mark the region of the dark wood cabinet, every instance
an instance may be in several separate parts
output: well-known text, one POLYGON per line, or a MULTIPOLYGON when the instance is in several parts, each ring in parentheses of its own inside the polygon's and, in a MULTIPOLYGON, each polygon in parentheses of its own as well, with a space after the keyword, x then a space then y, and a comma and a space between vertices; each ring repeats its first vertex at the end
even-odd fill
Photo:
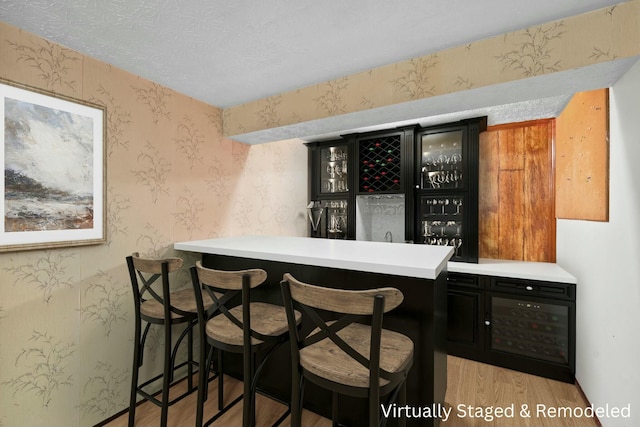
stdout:
POLYGON ((472 275, 449 273, 447 281, 448 285, 447 300, 448 304, 447 331, 448 353, 467 358, 474 359, 483 352, 484 346, 485 324, 485 299, 484 294, 485 278, 472 275))
POLYGON ((354 239, 354 220, 352 207, 354 202, 353 189, 353 144, 349 141, 340 139, 330 141, 311 143, 307 144, 309 152, 309 186, 310 204, 307 208, 307 213, 309 217, 310 237, 345 239, 354 239))
POLYGON ((574 284, 457 273, 448 273, 448 303, 447 350, 449 354, 567 382, 575 382, 575 305, 576 285, 574 284))
POLYGON ((414 181, 414 176, 412 168, 415 130, 417 126, 408 126, 403 128, 350 135, 346 138, 353 142, 355 155, 355 202, 354 206, 355 224, 355 239, 360 240, 398 242, 413 242, 413 211, 414 201, 412 189, 414 181))
POLYGON ((461 121, 457 123, 420 129, 416 134, 415 174, 416 178, 415 189, 416 208, 414 241, 418 243, 453 246, 454 250, 453 261, 478 262, 478 256, 479 135, 486 129, 486 118, 461 121))
POLYGON ((346 135, 337 140, 306 143, 309 150, 310 209, 315 209, 317 226, 311 220, 311 237, 338 238, 454 246, 454 261, 478 262, 478 170, 479 134, 486 129, 486 117, 435 126, 421 127, 417 125, 364 133, 346 135))

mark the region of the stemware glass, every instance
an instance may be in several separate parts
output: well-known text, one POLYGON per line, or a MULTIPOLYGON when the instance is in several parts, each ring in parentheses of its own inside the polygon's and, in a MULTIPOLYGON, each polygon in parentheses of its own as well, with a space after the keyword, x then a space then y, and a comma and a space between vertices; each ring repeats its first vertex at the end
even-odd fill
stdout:
POLYGON ((307 210, 308 216, 312 226, 313 231, 316 233, 324 210, 320 202, 315 201, 311 201, 307 206, 307 210))

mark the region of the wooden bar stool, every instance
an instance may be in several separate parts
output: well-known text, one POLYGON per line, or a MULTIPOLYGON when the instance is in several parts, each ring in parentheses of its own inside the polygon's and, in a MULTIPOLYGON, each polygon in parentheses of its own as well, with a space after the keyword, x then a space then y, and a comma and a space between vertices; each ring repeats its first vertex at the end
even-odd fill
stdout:
MULTIPOLYGON (((393 331, 382 329, 383 314, 399 306, 403 300, 403 294, 396 288, 382 288, 356 291, 329 288, 303 283, 286 273, 281 284, 285 307, 290 324, 290 337, 292 360, 292 384, 291 427, 301 427, 301 419, 304 381, 308 380, 333 393, 332 417, 335 427, 337 411, 337 395, 341 394, 368 399, 368 423, 370 427, 385 425, 386 419, 380 417, 380 397, 387 395, 387 404, 397 400, 400 407, 406 405, 406 379, 413 362, 413 341, 404 335, 393 331), (294 307, 299 308, 312 325, 300 332, 293 321, 294 307), (337 320, 325 321, 328 312, 333 313, 337 320), (371 326, 355 322, 369 319, 371 326)), ((400 425, 405 425, 405 418, 400 418, 400 425)))
MULTIPOLYGON (((264 283, 268 274, 262 269, 252 269, 237 271, 224 271, 205 268, 199 260, 191 270, 192 279, 198 308, 200 342, 210 345, 209 356, 202 345, 200 351, 200 362, 206 372, 210 367, 214 349, 243 354, 243 394, 223 408, 223 377, 222 358, 218 357, 219 384, 218 391, 218 412, 204 424, 208 426, 239 400, 243 399, 243 427, 255 426, 255 398, 257 379, 269 355, 280 345, 288 340, 288 325, 286 313, 282 306, 261 302, 251 302, 250 295, 252 289, 264 283), (215 304, 208 310, 205 309, 200 299, 203 294, 211 296, 215 304), (257 352, 264 352, 265 356, 257 369, 255 360, 257 352), (236 296, 241 296, 241 304, 233 306, 236 296)), ((203 426, 203 406, 207 396, 205 380, 206 373, 200 376, 196 417, 196 427, 203 426)), ((289 409, 274 425, 279 424, 290 413, 289 409)), ((292 313, 292 319, 301 319, 300 312, 292 313)))
MULTIPOLYGON (((169 274, 180 269, 183 265, 183 260, 179 258, 153 259, 144 259, 136 252, 126 258, 134 295, 135 319, 134 351, 128 427, 134 427, 137 396, 140 395, 161 408, 160 423, 162 427, 167 426, 168 407, 195 391, 192 378, 194 373, 193 367, 198 365, 193 356, 193 328, 198 321, 196 302, 191 288, 170 292, 169 274), (164 356, 162 373, 138 385, 139 370, 143 363, 144 347, 151 325, 164 325, 164 356), (187 391, 169 401, 169 391, 174 379, 174 371, 187 365, 187 391), (188 356, 185 362, 175 365, 177 352, 186 335, 188 356), (146 390, 148 386, 162 378, 161 400, 159 400, 146 390), (174 346, 172 339, 172 326, 183 323, 185 327, 178 337, 174 346), (156 283, 160 283, 159 290, 152 287, 156 283), (142 333, 142 321, 147 323, 142 333)), ((208 295, 201 302, 209 308, 214 303, 208 295)))

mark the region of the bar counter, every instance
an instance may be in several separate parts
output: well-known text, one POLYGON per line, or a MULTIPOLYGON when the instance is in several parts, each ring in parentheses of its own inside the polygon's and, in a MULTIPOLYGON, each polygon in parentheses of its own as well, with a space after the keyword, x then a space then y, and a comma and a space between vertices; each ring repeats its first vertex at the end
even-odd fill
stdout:
MULTIPOLYGON (((446 339, 447 304, 446 289, 447 262, 453 254, 453 247, 306 238, 302 237, 243 236, 175 243, 174 249, 201 253, 204 266, 227 270, 262 268, 268 272, 268 281, 254 292, 252 299, 282 304, 279 282, 286 271, 303 282, 341 289, 366 289, 387 286, 396 287, 404 293, 404 301, 399 307, 385 315, 383 327, 403 333, 414 341, 414 361, 407 383, 408 406, 419 409, 425 416, 407 419, 407 426, 437 426, 439 409, 444 403, 447 380, 446 339)), ((259 382, 259 389, 276 398, 288 402, 290 394, 290 358, 288 345, 277 350, 267 364, 259 382)), ((345 425, 366 425, 366 405, 362 400, 340 396, 338 422, 345 425)), ((305 390, 305 407, 328 418, 331 418, 331 397, 329 393, 308 383, 305 390)), ((225 369, 230 366, 230 374, 236 376, 241 371, 239 361, 229 354, 225 360, 225 369)), ((396 425, 396 419, 389 419, 388 426, 396 425)))

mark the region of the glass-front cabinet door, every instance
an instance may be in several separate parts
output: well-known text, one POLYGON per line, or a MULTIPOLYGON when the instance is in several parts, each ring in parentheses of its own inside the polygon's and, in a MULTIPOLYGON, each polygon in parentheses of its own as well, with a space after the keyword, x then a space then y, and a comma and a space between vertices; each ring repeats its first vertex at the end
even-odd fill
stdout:
POLYGON ((320 186, 319 193, 324 194, 343 193, 348 192, 349 188, 348 172, 348 154, 347 145, 340 145, 320 148, 319 152, 320 162, 319 170, 320 178, 320 186))
POLYGON ((431 245, 450 246, 454 248, 454 259, 464 256, 464 250, 463 245, 465 241, 464 217, 466 196, 461 194, 457 195, 453 194, 442 194, 435 196, 424 196, 420 198, 419 217, 419 237, 418 242, 431 245))
POLYGON ((421 161, 419 166, 420 170, 420 189, 457 189, 464 188, 464 170, 463 166, 464 158, 463 148, 464 130, 455 130, 446 132, 423 134, 421 137, 419 150, 421 161))
POLYGON ((307 208, 308 218, 311 224, 311 236, 316 237, 336 239, 346 239, 348 235, 349 224, 348 217, 349 210, 348 209, 349 204, 347 199, 330 199, 328 200, 318 200, 310 202, 307 208))
POLYGON ((423 244, 449 246, 454 249, 452 261, 478 262, 478 139, 479 131, 486 125, 477 121, 464 121, 459 123, 423 129, 416 134, 415 157, 415 190, 416 194, 415 241, 423 244))
POLYGON ((342 139, 336 140, 308 143, 309 150, 309 179, 310 199, 306 208, 310 226, 310 237, 345 239, 353 238, 352 233, 353 214, 352 209, 352 165, 353 157, 351 153, 352 145, 349 141, 342 139))

